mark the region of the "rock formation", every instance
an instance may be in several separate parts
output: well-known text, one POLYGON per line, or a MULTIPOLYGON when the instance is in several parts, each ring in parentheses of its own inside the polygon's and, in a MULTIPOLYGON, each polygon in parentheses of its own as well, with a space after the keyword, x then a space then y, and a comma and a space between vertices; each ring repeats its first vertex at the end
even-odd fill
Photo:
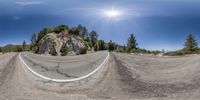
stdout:
POLYGON ((67 53, 70 54, 75 54, 79 53, 81 48, 85 48, 86 46, 86 44, 83 38, 80 37, 82 36, 71 34, 69 34, 68 30, 64 30, 66 31, 62 31, 58 33, 52 32, 45 35, 39 42, 39 49, 38 53, 40 54, 51 55, 57 56, 55 55, 61 55, 61 50, 62 48, 66 48, 67 49, 67 53))

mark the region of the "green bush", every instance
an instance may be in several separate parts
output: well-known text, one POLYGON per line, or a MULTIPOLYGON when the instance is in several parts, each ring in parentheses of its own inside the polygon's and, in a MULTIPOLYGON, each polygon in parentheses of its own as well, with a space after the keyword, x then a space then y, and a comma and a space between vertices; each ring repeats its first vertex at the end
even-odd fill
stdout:
POLYGON ((60 33, 61 31, 68 30, 70 28, 66 25, 60 25, 58 26, 57 26, 52 30, 56 33, 60 33))
POLYGON ((138 49, 134 49, 130 50, 130 53, 138 53, 139 52, 138 49))
POLYGON ((61 51, 61 56, 66 56, 68 53, 68 49, 66 48, 61 48, 60 53, 61 51))
POLYGON ((22 52, 23 50, 22 46, 16 46, 15 48, 15 52, 22 52))
POLYGON ((87 48, 85 47, 81 47, 79 51, 79 54, 86 54, 87 52, 87 48))
POLYGON ((70 29, 69 32, 69 34, 76 35, 80 35, 80 32, 78 30, 74 29, 70 29))
POLYGON ((100 40, 98 41, 99 43, 99 50, 105 50, 106 48, 104 40, 100 40))
POLYGON ((30 50, 34 53, 38 53, 39 49, 39 45, 37 44, 33 44, 30 46, 30 50))
POLYGON ((39 32, 38 35, 37 42, 38 42, 47 34, 53 31, 52 30, 51 28, 45 28, 39 32))
POLYGON ((115 45, 110 39, 110 42, 108 44, 108 49, 109 51, 113 51, 115 49, 115 45))
POLYGON ((98 40, 94 46, 94 51, 98 51, 99 49, 99 45, 98 40))

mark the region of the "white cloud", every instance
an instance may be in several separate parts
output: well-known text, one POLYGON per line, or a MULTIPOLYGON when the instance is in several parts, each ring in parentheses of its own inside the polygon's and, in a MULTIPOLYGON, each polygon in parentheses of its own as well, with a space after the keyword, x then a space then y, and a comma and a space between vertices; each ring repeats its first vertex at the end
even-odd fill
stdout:
POLYGON ((41 1, 19 1, 15 3, 21 6, 36 5, 43 4, 45 2, 41 1))

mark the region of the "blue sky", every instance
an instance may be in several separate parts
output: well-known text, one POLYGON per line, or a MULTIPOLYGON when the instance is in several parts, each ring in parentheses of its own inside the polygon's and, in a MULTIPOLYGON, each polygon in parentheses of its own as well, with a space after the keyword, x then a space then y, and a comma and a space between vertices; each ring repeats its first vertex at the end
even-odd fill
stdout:
POLYGON ((0 0, 0 46, 12 43, 13 44, 20 44, 23 40, 30 41, 31 34, 39 32, 42 28, 55 26, 61 24, 66 24, 72 27, 81 24, 85 25, 90 31, 93 30, 97 31, 99 34, 99 38, 107 41, 112 40, 117 43, 122 44, 126 44, 128 36, 132 33, 135 35, 139 44, 139 47, 154 50, 158 49, 175 50, 182 48, 185 41, 186 36, 191 32, 200 42, 200 1, 196 0, 97 0, 33 0, 0 0), (109 10, 113 8, 120 11, 121 15, 114 18, 110 18, 102 13, 103 11, 109 10))

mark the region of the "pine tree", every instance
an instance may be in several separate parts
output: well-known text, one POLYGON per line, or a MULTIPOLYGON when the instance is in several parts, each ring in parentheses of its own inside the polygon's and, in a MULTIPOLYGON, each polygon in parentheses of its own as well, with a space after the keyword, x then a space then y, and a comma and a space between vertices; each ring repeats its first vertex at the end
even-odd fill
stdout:
POLYGON ((106 49, 104 40, 100 40, 98 41, 99 43, 99 50, 105 50, 106 49))
POLYGON ((20 52, 24 50, 23 49, 21 45, 18 45, 16 46, 14 51, 16 52, 20 52))
POLYGON ((53 31, 52 30, 51 28, 45 28, 39 32, 38 35, 37 42, 38 42, 47 34, 53 31))
POLYGON ((115 46, 113 42, 112 41, 111 39, 110 42, 108 44, 108 49, 109 51, 113 51, 115 48, 115 46))
POLYGON ((27 42, 23 41, 22 48, 23 51, 26 51, 26 43, 27 42))
POLYGON ((98 40, 94 46, 94 51, 98 51, 99 49, 99 43, 98 40))
POLYGON ((196 41, 194 36, 191 34, 189 34, 187 38, 184 46, 186 46, 183 48, 189 52, 193 52, 198 49, 198 45, 197 41, 196 41))
POLYGON ((31 39, 30 50, 34 52, 35 53, 38 51, 39 45, 37 42, 37 38, 35 33, 33 33, 31 37, 31 39))
POLYGON ((125 53, 126 49, 126 46, 124 44, 123 46, 123 50, 125 53))
POLYGON ((93 47, 96 43, 98 38, 98 36, 97 32, 93 31, 91 31, 89 35, 90 35, 90 39, 92 43, 93 47))
MULTIPOLYGON (((62 31, 70 29, 69 28, 69 26, 65 25, 61 25, 57 26, 52 30, 56 33, 60 33, 62 31)), ((43 32, 47 31, 47 33, 51 31, 51 29, 49 28, 45 28, 48 29, 43 31, 43 32)), ((45 33, 44 32, 44 34, 45 34, 45 33)))
POLYGON ((81 25, 82 24, 79 24, 76 29, 80 32, 80 34, 83 38, 84 40, 88 35, 88 31, 86 27, 81 25))
POLYGON ((33 33, 31 39, 31 43, 32 45, 36 43, 37 39, 36 40, 36 35, 37 34, 33 33))
POLYGON ((137 46, 138 44, 134 35, 132 33, 128 39, 128 41, 127 45, 128 51, 132 50, 133 49, 137 49, 137 46))

